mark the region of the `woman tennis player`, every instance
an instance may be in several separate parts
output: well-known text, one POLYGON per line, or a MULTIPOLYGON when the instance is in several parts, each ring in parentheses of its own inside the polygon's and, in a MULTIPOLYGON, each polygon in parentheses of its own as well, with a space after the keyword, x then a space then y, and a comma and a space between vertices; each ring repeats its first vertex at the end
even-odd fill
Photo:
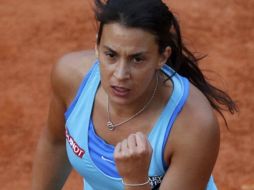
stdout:
POLYGON ((175 17, 166 5, 160 0, 95 0, 95 13, 99 26, 95 51, 74 52, 63 57, 55 66, 52 72, 52 82, 53 96, 51 101, 47 125, 43 131, 39 143, 34 165, 33 180, 33 190, 60 190, 73 167, 84 179, 84 190, 149 190, 153 189, 168 190, 217 190, 212 174, 219 148, 219 129, 214 110, 218 112, 223 116, 222 110, 227 110, 232 113, 237 110, 235 104, 228 95, 208 82, 197 65, 199 60, 186 47, 182 41, 179 25, 175 17))

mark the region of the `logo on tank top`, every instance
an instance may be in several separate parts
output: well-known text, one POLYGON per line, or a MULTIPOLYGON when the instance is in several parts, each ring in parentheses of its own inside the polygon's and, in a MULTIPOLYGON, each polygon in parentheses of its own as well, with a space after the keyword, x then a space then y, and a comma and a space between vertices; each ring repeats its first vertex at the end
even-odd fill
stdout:
POLYGON ((66 128, 65 133, 66 139, 69 144, 71 147, 73 151, 78 157, 82 158, 85 153, 85 151, 81 148, 80 148, 73 138, 70 136, 68 131, 66 128))
POLYGON ((159 188, 163 178, 163 176, 149 176, 149 182, 152 189, 153 190, 159 190, 159 188))
POLYGON ((115 162, 107 158, 102 155, 101 158, 103 160, 114 164, 115 162))

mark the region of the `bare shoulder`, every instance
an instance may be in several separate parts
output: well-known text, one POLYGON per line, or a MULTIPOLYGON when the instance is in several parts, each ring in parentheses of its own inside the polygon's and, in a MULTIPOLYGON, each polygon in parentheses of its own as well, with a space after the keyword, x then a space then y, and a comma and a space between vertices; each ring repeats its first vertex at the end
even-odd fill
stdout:
POLYGON ((86 51, 82 51, 69 53, 60 58, 58 62, 54 65, 51 74, 51 81, 53 90, 56 95, 63 100, 67 107, 69 105, 75 95, 78 88, 83 78, 94 63, 96 61, 96 57, 94 51, 92 50, 88 50, 86 51))
POLYGON ((217 119, 214 112, 207 99, 196 87, 191 84, 190 87, 190 91, 188 99, 186 103, 178 117, 172 130, 172 140, 173 146, 176 151, 180 149, 182 144, 190 144, 193 148, 193 152, 197 151, 198 152, 203 151, 204 153, 209 152, 209 154, 214 154, 214 156, 217 156, 217 152, 219 147, 219 128, 217 119))
POLYGON ((218 124, 217 119, 213 110, 209 102, 202 92, 199 91, 195 86, 191 84, 190 87, 190 91, 188 99, 179 116, 178 121, 177 119, 179 126, 175 128, 186 131, 189 133, 198 133, 195 135, 210 136, 217 135, 218 129, 218 124))
POLYGON ((169 187, 175 187, 175 189, 205 189, 214 167, 217 158, 219 147, 219 129, 216 117, 207 99, 195 86, 191 85, 188 99, 174 124, 168 141, 166 146, 166 150, 170 154, 165 158, 168 162, 170 169, 168 169, 161 185, 161 189, 166 189, 169 187))

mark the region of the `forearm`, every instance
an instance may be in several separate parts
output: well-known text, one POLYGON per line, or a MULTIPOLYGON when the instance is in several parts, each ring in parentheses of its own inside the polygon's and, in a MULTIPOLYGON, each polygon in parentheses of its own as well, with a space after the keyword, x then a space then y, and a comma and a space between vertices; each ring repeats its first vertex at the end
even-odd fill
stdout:
POLYGON ((32 186, 32 190, 60 190, 62 187, 71 170, 71 167, 67 158, 65 147, 65 143, 53 143, 49 141, 44 133, 40 139, 38 145, 34 163, 33 170, 32 186))

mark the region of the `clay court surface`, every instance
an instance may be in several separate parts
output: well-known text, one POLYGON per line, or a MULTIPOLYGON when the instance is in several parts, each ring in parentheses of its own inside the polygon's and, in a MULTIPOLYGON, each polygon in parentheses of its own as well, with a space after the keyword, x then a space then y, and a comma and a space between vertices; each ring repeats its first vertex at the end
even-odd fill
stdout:
MULTIPOLYGON (((58 1, 46 0, 42 1, 36 0, 0 0, 0 149, 0 190, 17 189, 21 190, 30 189, 30 185, 33 157, 41 129, 46 125, 47 113, 50 96, 50 90, 49 77, 52 66, 64 53, 80 50, 94 48, 96 25, 92 12, 91 0, 66 0, 58 1)), ((254 13, 254 0, 192 0, 188 1, 184 0, 171 1, 167 1, 177 15, 181 24, 186 44, 194 51, 209 55, 200 63, 210 79, 231 94, 238 103, 240 108, 240 113, 233 116, 227 115, 230 131, 228 131, 221 120, 221 145, 220 152, 214 172, 215 179, 220 190, 254 190, 254 73, 254 13), (208 70, 216 71, 214 74, 208 70)), ((82 180, 76 173, 72 173, 64 188, 66 190, 82 190, 82 180)))

